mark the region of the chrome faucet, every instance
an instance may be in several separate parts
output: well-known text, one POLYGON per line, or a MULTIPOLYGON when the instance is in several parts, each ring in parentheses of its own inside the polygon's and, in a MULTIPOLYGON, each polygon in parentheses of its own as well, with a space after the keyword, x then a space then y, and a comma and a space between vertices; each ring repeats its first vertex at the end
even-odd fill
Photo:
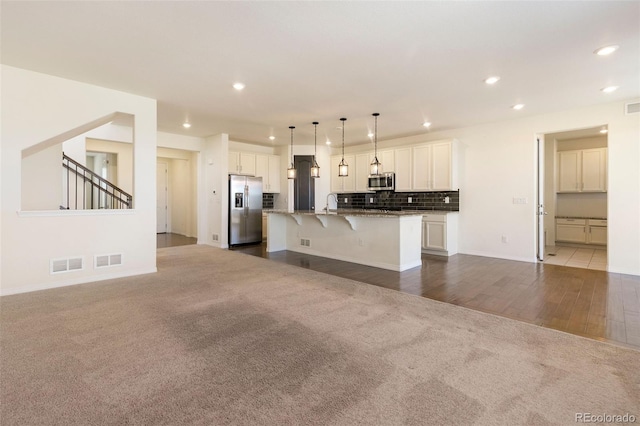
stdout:
POLYGON ((326 213, 329 213, 329 199, 332 194, 336 202, 336 207, 338 203, 337 194, 333 193, 328 193, 326 199, 326 205, 324 209, 326 213))

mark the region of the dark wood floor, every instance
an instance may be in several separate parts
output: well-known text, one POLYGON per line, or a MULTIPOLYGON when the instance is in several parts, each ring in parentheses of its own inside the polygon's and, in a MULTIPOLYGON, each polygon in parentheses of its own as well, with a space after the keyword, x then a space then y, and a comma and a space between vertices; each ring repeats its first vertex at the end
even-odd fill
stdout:
POLYGON ((197 238, 188 237, 183 235, 172 233, 157 233, 157 248, 169 247, 186 245, 197 244, 197 238))
POLYGON ((268 253, 264 244, 233 249, 239 252, 400 291, 420 296, 591 338, 640 348, 640 277, 564 266, 538 264, 459 254, 448 258, 423 255, 423 267, 401 272, 397 272, 287 251, 268 253))

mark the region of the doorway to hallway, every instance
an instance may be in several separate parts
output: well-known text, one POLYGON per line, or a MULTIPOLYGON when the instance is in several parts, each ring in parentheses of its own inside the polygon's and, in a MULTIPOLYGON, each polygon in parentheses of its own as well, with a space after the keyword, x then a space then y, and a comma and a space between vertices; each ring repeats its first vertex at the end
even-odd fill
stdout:
POLYGON ((311 169, 313 162, 313 156, 294 156, 294 165, 297 171, 297 177, 294 184, 294 210, 315 210, 315 179, 311 177, 311 169))

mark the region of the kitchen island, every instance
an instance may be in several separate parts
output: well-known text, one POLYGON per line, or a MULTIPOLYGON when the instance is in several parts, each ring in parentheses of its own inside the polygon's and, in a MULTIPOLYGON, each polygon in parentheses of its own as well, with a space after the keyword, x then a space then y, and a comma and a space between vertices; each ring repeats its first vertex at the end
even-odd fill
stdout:
POLYGON ((286 250, 397 271, 402 271, 421 266, 421 227, 423 212, 364 210, 342 210, 318 213, 311 211, 296 211, 292 212, 275 210, 267 211, 268 230, 267 239, 267 252, 286 250))

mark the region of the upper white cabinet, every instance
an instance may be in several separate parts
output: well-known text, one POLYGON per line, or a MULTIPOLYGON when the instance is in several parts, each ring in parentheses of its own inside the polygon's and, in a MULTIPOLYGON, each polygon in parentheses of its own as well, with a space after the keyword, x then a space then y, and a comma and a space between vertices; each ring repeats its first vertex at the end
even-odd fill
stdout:
POLYGON ((365 153, 363 154, 357 154, 355 157, 355 167, 354 171, 355 177, 355 192, 366 192, 368 185, 368 177, 370 170, 370 164, 372 160, 372 154, 365 153))
MULTIPOLYGON (((382 172, 395 172, 395 191, 442 191, 457 190, 456 165, 456 140, 451 140, 442 141, 382 150, 378 150, 378 159, 382 164, 382 172)), ((374 157, 374 151, 369 151, 352 155, 345 155, 345 160, 349 165, 349 178, 338 178, 338 164, 341 159, 341 155, 333 156, 331 167, 331 192, 366 192, 368 182, 367 178, 370 172, 370 165, 374 157)))
POLYGON ((230 174, 256 175, 256 154, 252 153, 242 152, 237 152, 229 151, 228 156, 228 170, 230 174))
POLYGON ((263 188, 263 192, 268 193, 280 193, 280 157, 275 155, 263 154, 255 154, 255 176, 262 177, 263 188))
POLYGON ((408 147, 395 149, 394 166, 395 164, 395 191, 410 191, 412 188, 412 148, 408 147))
POLYGON ((607 148, 595 148, 582 150, 562 151, 558 152, 558 188, 557 192, 607 192, 607 148))
POLYGON ((340 192, 355 192, 356 172, 355 155, 345 155, 344 159, 349 167, 348 176, 344 177, 338 176, 338 166, 342 159, 342 155, 336 155, 331 157, 331 161, 330 170, 331 174, 330 179, 330 186, 331 192, 339 193, 340 192))
POLYGON ((455 185, 453 157, 453 141, 429 144, 412 147, 412 190, 419 191, 426 191, 453 190, 455 185))

